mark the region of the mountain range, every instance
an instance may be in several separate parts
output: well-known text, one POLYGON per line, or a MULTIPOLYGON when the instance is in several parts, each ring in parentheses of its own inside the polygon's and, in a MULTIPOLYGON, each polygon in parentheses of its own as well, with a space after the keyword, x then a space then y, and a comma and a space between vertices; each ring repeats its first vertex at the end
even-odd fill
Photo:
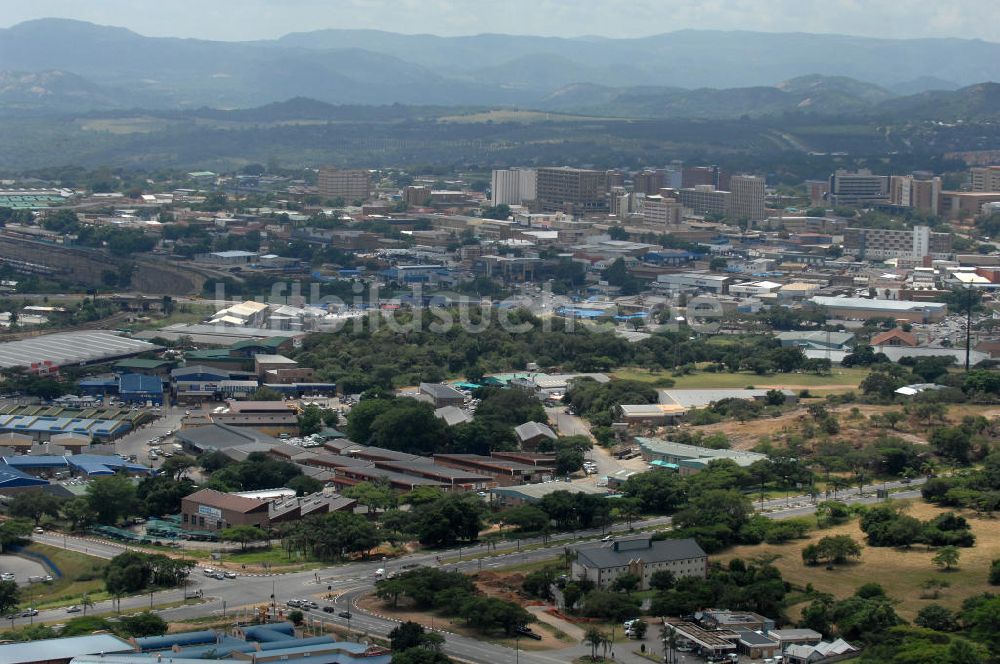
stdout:
POLYGON ((687 30, 636 39, 558 38, 487 34, 464 37, 442 37, 363 30, 325 30, 290 34, 275 40, 238 42, 146 37, 126 29, 63 19, 40 19, 0 30, 0 110, 62 113, 120 109, 249 108, 300 97, 341 105, 424 105, 482 107, 509 106, 567 113, 654 118, 707 118, 753 116, 787 113, 891 115, 913 112, 933 120, 940 108, 952 119, 979 119, 997 115, 995 86, 981 82, 1000 80, 1000 45, 977 40, 945 39, 891 40, 834 35, 704 31, 687 30))

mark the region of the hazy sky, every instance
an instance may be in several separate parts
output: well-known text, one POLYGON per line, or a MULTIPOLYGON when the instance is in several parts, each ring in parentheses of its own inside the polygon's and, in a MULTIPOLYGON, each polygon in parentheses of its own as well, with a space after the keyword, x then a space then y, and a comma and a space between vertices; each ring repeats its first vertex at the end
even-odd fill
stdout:
POLYGON ((269 38, 292 32, 331 28, 372 28, 398 32, 454 35, 490 32, 568 36, 592 34, 613 37, 642 36, 686 28, 774 31, 826 32, 887 37, 965 37, 1000 42, 1000 3, 993 0, 949 0, 943 3, 926 0, 0 0, 0 25, 12 25, 25 20, 44 17, 64 17, 127 27, 144 35, 194 37, 233 40, 269 38))

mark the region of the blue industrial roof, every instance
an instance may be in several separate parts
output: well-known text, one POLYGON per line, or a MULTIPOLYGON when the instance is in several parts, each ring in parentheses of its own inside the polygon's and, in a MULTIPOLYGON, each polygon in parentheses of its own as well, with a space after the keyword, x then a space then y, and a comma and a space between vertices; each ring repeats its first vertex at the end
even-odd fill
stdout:
POLYGON ((64 456, 48 455, 39 455, 31 456, 26 455, 22 456, 8 456, 2 457, 4 463, 15 468, 42 468, 63 467, 68 465, 64 456))
POLYGON ((113 475, 118 470, 123 469, 129 472, 146 474, 151 472, 150 468, 142 465, 126 461, 116 456, 82 454, 69 456, 41 455, 6 456, 1 459, 11 468, 47 468, 72 467, 83 472, 88 475, 113 475))
POLYGON ((159 377, 140 374, 123 374, 120 376, 119 389, 120 393, 124 394, 129 393, 140 393, 163 394, 163 386, 162 381, 159 377))
POLYGON ((217 639, 217 633, 212 630, 202 630, 198 631, 136 638, 136 644, 142 651, 163 649, 167 649, 176 645, 181 646, 198 644, 215 643, 217 639))
POLYGON ((48 481, 34 477, 5 464, 0 464, 0 489, 5 488, 17 488, 33 486, 47 485, 48 481))
POLYGON ((94 433, 108 436, 126 431, 132 427, 127 421, 85 418, 49 417, 43 417, 20 415, 0 415, 0 431, 10 431, 44 433, 54 434, 59 433, 79 433, 83 434, 94 433))

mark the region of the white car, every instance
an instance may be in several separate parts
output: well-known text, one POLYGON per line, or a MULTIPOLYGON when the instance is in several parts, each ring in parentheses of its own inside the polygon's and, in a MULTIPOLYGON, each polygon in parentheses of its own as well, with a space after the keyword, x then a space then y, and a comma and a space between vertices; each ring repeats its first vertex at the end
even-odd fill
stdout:
POLYGON ((5 573, 0 574, 0 580, 5 581, 14 581, 15 577, 13 573, 7 572, 3 572, 5 573))
POLYGON ((68 607, 67 606, 66 612, 69 613, 81 612, 81 607, 77 605, 72 605, 68 607))

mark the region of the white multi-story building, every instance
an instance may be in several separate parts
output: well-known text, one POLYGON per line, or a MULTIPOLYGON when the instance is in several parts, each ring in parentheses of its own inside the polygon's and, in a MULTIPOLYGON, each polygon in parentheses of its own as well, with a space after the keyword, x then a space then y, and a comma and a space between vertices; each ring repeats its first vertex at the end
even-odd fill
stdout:
POLYGON ((500 169, 492 171, 492 180, 491 187, 492 195, 491 202, 494 206, 502 204, 511 205, 520 205, 525 201, 535 200, 537 193, 537 172, 533 169, 514 168, 516 169, 500 169))

